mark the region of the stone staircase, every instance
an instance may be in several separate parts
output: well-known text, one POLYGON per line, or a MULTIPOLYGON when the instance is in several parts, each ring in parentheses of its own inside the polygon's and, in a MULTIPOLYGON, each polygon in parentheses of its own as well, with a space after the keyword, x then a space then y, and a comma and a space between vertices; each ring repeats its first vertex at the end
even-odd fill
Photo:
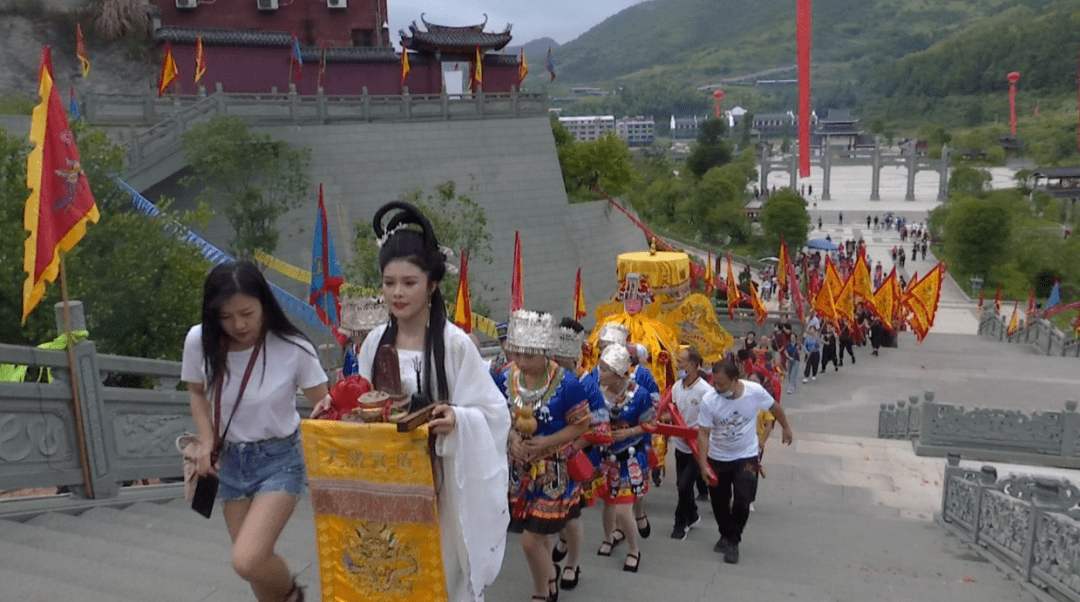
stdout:
MULTIPOLYGON (((964 391, 1000 390, 1003 396, 1045 381, 1048 403, 1059 404, 1058 390, 1075 390, 1077 379, 1057 359, 1029 355, 967 335, 931 335, 921 347, 904 334, 899 349, 883 349, 881 357, 869 357, 867 348, 857 348, 858 363, 820 377, 783 400, 795 428, 796 444, 785 448, 776 435, 767 446, 756 508, 746 529, 739 565, 727 565, 711 548, 718 536, 708 504, 700 506, 703 521, 683 542, 669 539, 676 498, 671 479, 649 492, 646 503, 653 535, 643 542, 640 573, 622 572, 625 544, 609 558, 595 555, 602 538, 599 508, 584 511, 585 538, 579 587, 559 597, 564 601, 753 601, 790 600, 864 602, 868 600, 978 602, 1047 599, 1002 572, 931 520, 940 506, 944 459, 915 457, 910 442, 876 439, 878 403, 937 388, 937 399, 977 405, 980 400, 962 397, 964 391)), ((162 503, 140 502, 68 512, 50 511, 27 518, 0 520, 0 602, 79 600, 85 602, 248 602, 254 597, 231 569, 229 540, 219 509, 206 521, 177 499, 162 503)), ((305 496, 285 530, 277 548, 308 588, 309 600, 320 600, 312 511, 305 496)), ((528 600, 531 581, 518 536, 510 534, 501 576, 487 591, 488 602, 528 600)))

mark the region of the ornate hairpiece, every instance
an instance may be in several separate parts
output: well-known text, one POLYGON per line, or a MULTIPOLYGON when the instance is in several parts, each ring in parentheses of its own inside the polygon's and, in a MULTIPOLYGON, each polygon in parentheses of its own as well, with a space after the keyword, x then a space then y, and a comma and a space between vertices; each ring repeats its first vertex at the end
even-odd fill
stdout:
POLYGON ((506 349, 512 352, 539 355, 545 354, 553 348, 555 342, 553 317, 549 314, 542 314, 526 310, 518 310, 511 313, 509 320, 506 345, 506 349))
POLYGON ((398 231, 405 228, 407 224, 401 223, 389 229, 380 237, 376 237, 376 242, 377 248, 381 249, 388 240, 394 234, 398 231))
POLYGON ((382 295, 362 296, 355 297, 343 296, 340 301, 341 315, 341 330, 353 335, 362 331, 369 331, 389 321, 389 310, 382 295))
POLYGON ((614 372, 622 376, 626 376, 629 372, 630 366, 630 357, 627 348, 623 345, 608 345, 601 354, 599 360, 614 372))
POLYGON ((560 326, 554 327, 554 346, 551 352, 552 356, 557 358, 576 359, 581 355, 581 346, 584 334, 578 332, 571 328, 560 326))
POLYGON ((629 329, 624 325, 613 322, 607 322, 600 327, 598 338, 599 342, 609 343, 613 343, 625 346, 629 337, 629 329))
POLYGON ((445 268, 447 273, 454 274, 458 274, 459 270, 458 266, 455 262, 454 259, 456 255, 452 249, 444 245, 439 245, 438 248, 444 259, 445 268))

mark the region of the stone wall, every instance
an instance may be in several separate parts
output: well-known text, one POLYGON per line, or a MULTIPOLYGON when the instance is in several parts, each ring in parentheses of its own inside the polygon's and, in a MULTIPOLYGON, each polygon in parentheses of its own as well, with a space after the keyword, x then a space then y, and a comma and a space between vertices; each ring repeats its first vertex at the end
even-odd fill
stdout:
MULTIPOLYGON (((459 193, 471 197, 485 210, 492 241, 492 264, 474 262, 469 265, 471 291, 490 305, 493 319, 504 320, 508 310, 515 229, 521 233, 526 307, 562 316, 571 313, 575 272, 580 265, 589 311, 615 292, 615 260, 619 253, 646 249, 645 237, 627 218, 603 201, 570 205, 567 199, 547 117, 511 119, 259 127, 255 128, 291 144, 312 149, 310 202, 278 219, 278 227, 282 234, 276 255, 281 260, 307 269, 311 263, 312 232, 319 183, 323 183, 328 218, 341 264, 350 261, 354 225, 360 223, 368 234, 370 221, 379 206, 414 188, 433 193, 437 185, 453 179, 459 193)), ((175 177, 145 193, 153 201, 161 194, 177 198, 180 210, 190 204, 192 194, 179 188, 175 177)), ((198 233, 224 249, 231 234, 224 218, 219 216, 198 233)), ((304 285, 281 277, 274 281, 303 299, 308 297, 304 285)))

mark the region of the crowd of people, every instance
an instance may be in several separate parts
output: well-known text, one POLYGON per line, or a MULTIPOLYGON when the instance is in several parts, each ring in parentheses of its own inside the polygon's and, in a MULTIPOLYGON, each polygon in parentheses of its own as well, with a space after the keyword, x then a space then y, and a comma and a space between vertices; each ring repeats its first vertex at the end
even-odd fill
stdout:
MULTIPOLYGON (((670 478, 679 493, 670 537, 680 540, 702 520, 697 503, 709 499, 720 537, 712 548, 728 563, 738 563, 741 538, 756 492, 765 445, 774 424, 781 425, 781 442, 790 444, 794 434, 780 403, 785 374, 793 392, 801 362, 806 362, 805 378, 816 378, 819 363, 841 365, 845 348, 852 357, 850 333, 808 323, 800 341, 784 319, 771 336, 748 334, 742 345, 718 362, 708 364, 691 344, 673 351, 676 373, 671 390, 671 412, 665 412, 647 349, 616 321, 601 323, 595 348, 587 345, 583 326, 568 318, 558 323, 548 314, 519 310, 503 325, 501 354, 485 363, 476 339, 449 322, 438 285, 445 273, 445 258, 427 218, 409 203, 393 202, 380 209, 374 220, 387 322, 356 334, 348 349, 346 369, 380 388, 377 351, 389 345, 396 351, 403 390, 434 405, 428 425, 437 480, 438 525, 448 597, 454 601, 479 601, 501 569, 508 532, 517 532, 532 578, 532 601, 553 602, 580 583, 585 520, 600 520, 604 535, 595 545, 598 556, 612 556, 623 547, 622 570, 635 573, 647 559, 644 542, 653 532, 644 501, 653 485, 670 478), (661 421, 697 429, 673 438, 675 473, 662 473, 664 441, 655 431, 661 421)), ((312 344, 286 317, 257 266, 244 261, 215 268, 206 281, 201 323, 191 329, 185 342, 183 372, 199 434, 198 475, 217 475, 233 551, 232 564, 260 602, 302 602, 305 593, 274 546, 306 485, 295 392, 299 386, 313 405, 312 418, 335 413, 335 402, 312 344)))

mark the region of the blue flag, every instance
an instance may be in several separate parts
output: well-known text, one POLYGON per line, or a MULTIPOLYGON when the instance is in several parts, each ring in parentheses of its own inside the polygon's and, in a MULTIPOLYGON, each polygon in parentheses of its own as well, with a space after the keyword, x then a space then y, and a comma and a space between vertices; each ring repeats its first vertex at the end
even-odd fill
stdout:
POLYGON ((320 194, 313 246, 312 268, 309 304, 314 306, 324 324, 331 325, 338 325, 340 308, 338 298, 340 288, 343 282, 342 274, 335 253, 332 235, 328 227, 323 198, 322 187, 320 183, 320 194))
POLYGON ((303 60, 300 46, 297 38, 293 37, 293 59, 299 66, 304 64, 303 60))
POLYGON ((550 81, 554 81, 555 77, 556 77, 554 63, 552 53, 552 49, 549 47, 546 60, 546 69, 550 74, 550 81))
POLYGON ((1060 283, 1056 279, 1051 292, 1048 298, 1047 305, 1047 309, 1048 309, 1060 303, 1061 302, 1060 295, 1060 283))
POLYGON ((69 90, 69 113, 72 119, 79 119, 81 116, 81 112, 74 93, 73 86, 69 90))

